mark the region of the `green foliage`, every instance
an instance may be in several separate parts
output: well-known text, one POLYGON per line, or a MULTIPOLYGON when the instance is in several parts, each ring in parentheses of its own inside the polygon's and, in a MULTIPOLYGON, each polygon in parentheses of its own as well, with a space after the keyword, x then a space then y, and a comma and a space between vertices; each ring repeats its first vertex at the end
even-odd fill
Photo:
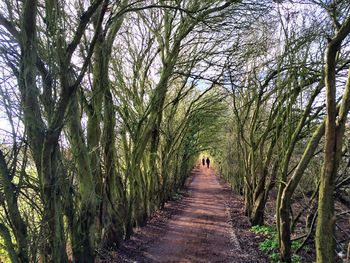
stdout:
POLYGON ((296 240, 298 241, 292 241, 292 246, 291 244, 292 249, 296 249, 300 247, 302 243, 300 240, 296 240))
MULTIPOLYGON (((258 226, 254 226, 249 230, 252 232, 256 234, 258 234, 266 236, 266 239, 259 243, 259 249, 269 256, 271 262, 279 263, 283 263, 280 260, 280 255, 278 249, 277 229, 273 226, 263 225, 256 225, 258 226)), ((301 262, 301 257, 297 255, 292 255, 292 261, 293 263, 297 263, 301 262)), ((296 249, 301 245, 301 241, 293 241, 292 244, 292 249, 296 249)))
POLYGON ((256 225, 251 228, 251 232, 258 234, 260 234, 272 236, 276 234, 276 228, 271 226, 265 225, 256 225))
POLYGON ((279 262, 278 244, 276 228, 272 226, 262 225, 256 225, 258 226, 254 226, 251 228, 251 232, 258 234, 260 234, 266 236, 266 239, 259 244, 259 249, 268 255, 270 259, 274 262, 279 262))
MULTIPOLYGON (((269 257, 272 262, 277 263, 284 263, 280 260, 280 256, 279 253, 275 252, 273 253, 269 256, 269 257)), ((292 263, 301 263, 302 261, 301 262, 301 257, 297 255, 292 255, 292 263)))
POLYGON ((275 253, 272 253, 269 257, 271 261, 278 263, 282 262, 280 261, 280 257, 279 253, 273 252, 275 253))
POLYGON ((278 249, 278 242, 276 238, 268 238, 264 240, 264 241, 259 244, 259 248, 262 252, 263 251, 268 254, 273 251, 277 251, 275 250, 278 249))
POLYGON ((301 256, 297 255, 292 255, 292 262, 298 263, 303 261, 301 261, 301 256))

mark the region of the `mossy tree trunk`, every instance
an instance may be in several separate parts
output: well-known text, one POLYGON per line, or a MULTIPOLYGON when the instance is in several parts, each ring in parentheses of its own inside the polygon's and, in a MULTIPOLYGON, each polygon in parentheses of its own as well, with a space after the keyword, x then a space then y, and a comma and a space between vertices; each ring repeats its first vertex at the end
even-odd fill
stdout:
POLYGON ((335 220, 334 211, 334 196, 333 198, 335 180, 340 162, 346 121, 350 106, 350 70, 342 99, 338 117, 337 116, 336 93, 336 66, 337 64, 336 57, 343 41, 350 34, 350 18, 349 16, 338 30, 337 34, 332 38, 328 44, 327 50, 325 70, 326 102, 326 109, 327 115, 325 131, 324 165, 320 180, 320 186, 318 202, 318 214, 316 230, 316 263, 335 262, 335 252, 334 229, 335 220))
POLYGON ((35 80, 36 75, 35 71, 36 65, 36 23, 37 1, 34 0, 30 1, 26 1, 23 8, 23 18, 21 28, 21 56, 20 79, 20 85, 22 100, 24 107, 25 124, 28 128, 29 144, 35 160, 41 184, 42 196, 44 207, 44 221, 48 226, 47 233, 49 238, 43 250, 47 255, 47 259, 58 262, 68 262, 67 255, 65 251, 65 240, 63 234, 63 223, 61 201, 59 194, 56 169, 57 155, 57 142, 58 136, 57 131, 48 130, 45 132, 46 128, 42 120, 37 95, 39 94, 35 80))
MULTIPOLYGON (((70 71, 70 62, 74 51, 78 45, 84 31, 93 13, 95 12, 102 1, 98 1, 92 4, 85 16, 81 19, 80 24, 70 45, 64 44, 63 35, 57 34, 57 29, 54 25, 57 20, 58 5, 56 1, 46 2, 49 32, 55 37, 51 40, 56 43, 59 42, 63 45, 57 48, 55 55, 60 58, 58 62, 59 74, 56 71, 60 84, 60 92, 57 101, 50 105, 50 108, 45 105, 47 121, 47 125, 43 121, 38 99, 39 91, 36 85, 36 67, 40 59, 37 53, 36 24, 36 13, 38 8, 37 1, 32 1, 26 1, 23 7, 23 16, 20 35, 21 53, 21 58, 19 79, 25 121, 25 125, 28 129, 29 144, 33 154, 40 180, 44 208, 43 219, 45 223, 45 232, 48 238, 46 244, 43 245, 43 260, 55 262, 67 262, 66 243, 63 219, 64 200, 66 178, 62 168, 61 155, 58 142, 62 129, 67 108, 72 95, 74 94, 86 70, 86 66, 82 70, 76 79, 72 83, 70 71), (66 45, 67 49, 63 50, 66 45)), ((89 62, 89 56, 85 61, 85 66, 89 62)), ((45 95, 50 96, 49 92, 45 95)), ((50 97, 45 99, 49 101, 50 97)))
POLYGON ((306 147, 302 157, 283 191, 281 198, 281 204, 279 208, 280 218, 279 231, 281 261, 282 260, 286 262, 291 262, 291 231, 290 212, 292 196, 300 181, 303 175, 306 168, 318 146, 319 142, 324 134, 325 128, 325 122, 323 122, 317 129, 314 133, 307 146, 306 147))
MULTIPOLYGON (((292 189, 286 189, 288 186, 288 168, 295 146, 299 139, 300 134, 311 112, 314 101, 319 94, 323 86, 323 81, 317 86, 309 100, 303 113, 294 131, 289 139, 289 143, 283 163, 282 178, 283 182, 280 187, 278 196, 279 200, 277 208, 280 222, 277 222, 279 237, 279 241, 282 261, 291 262, 291 253, 290 230, 290 210, 291 194, 295 191, 289 191, 292 189), (284 185, 282 188, 282 184, 284 185)), ((321 138, 322 132, 321 134, 322 129, 318 129, 318 133, 311 140, 312 144, 309 149, 307 148, 305 149, 313 152, 307 154, 308 158, 311 158, 313 153, 316 149, 317 144, 321 138)), ((299 166, 299 169, 305 169, 310 159, 308 160, 304 160, 303 167, 299 166)), ((297 171, 302 174, 303 171, 297 171)))
POLYGON ((18 205, 18 197, 17 192, 14 185, 12 181, 13 177, 10 172, 7 166, 5 158, 3 153, 0 149, 0 183, 3 188, 4 194, 4 200, 5 200, 9 217, 15 238, 16 242, 16 246, 12 243, 10 233, 8 229, 5 225, 0 225, 0 234, 4 240, 8 251, 14 251, 10 253, 11 261, 24 263, 29 262, 28 249, 28 243, 27 226, 24 221, 20 213, 18 205))
MULTIPOLYGON (((124 233, 123 228, 123 224, 125 212, 127 205, 124 194, 122 181, 120 177, 116 172, 116 146, 115 142, 116 134, 116 117, 113 99, 112 87, 110 83, 109 76, 110 59, 112 55, 112 50, 114 41, 124 20, 123 15, 113 19, 111 23, 106 24, 104 30, 99 33, 94 53, 92 100, 89 111, 88 130, 88 146, 90 150, 90 156, 91 162, 94 168, 93 174, 96 179, 96 193, 99 199, 98 210, 96 216, 97 230, 101 239, 95 240, 100 242, 101 247, 108 248, 117 246, 123 238, 124 233)), ((123 9, 130 1, 124 0, 120 3, 118 8, 123 9)), ((115 87, 116 90, 121 87, 115 87)))
POLYGON ((278 162, 273 160, 273 155, 276 144, 281 133, 282 126, 282 122, 276 121, 277 116, 280 103, 275 106, 276 102, 274 102, 274 106, 270 112, 265 112, 260 109, 265 107, 265 102, 269 96, 265 91, 270 82, 276 77, 278 71, 272 71, 267 77, 263 85, 258 88, 258 90, 244 95, 244 98, 237 98, 233 95, 234 114, 237 121, 237 136, 239 141, 239 145, 242 150, 239 156, 243 163, 244 177, 244 185, 243 189, 245 204, 245 214, 250 218, 250 222, 254 225, 260 225, 264 223, 264 211, 269 192, 275 183, 275 179, 278 162), (267 118, 263 115, 268 113, 266 127, 261 131, 262 135, 257 135, 256 131, 261 129, 260 123, 262 118, 267 118), (244 103, 240 100, 246 101, 245 107, 241 107, 240 103, 244 103), (271 132, 275 132, 274 136, 271 137, 271 132), (274 169, 269 168, 274 163, 274 169))
POLYGON ((69 136, 73 155, 77 161, 77 180, 79 187, 79 194, 77 200, 76 215, 73 220, 73 226, 72 247, 74 259, 77 262, 93 262, 95 251, 94 237, 97 236, 95 224, 95 219, 98 200, 95 189, 96 183, 93 175, 87 147, 83 139, 84 137, 80 121, 80 116, 81 114, 77 100, 77 94, 71 100, 69 113, 70 117, 68 125, 69 129, 69 136))

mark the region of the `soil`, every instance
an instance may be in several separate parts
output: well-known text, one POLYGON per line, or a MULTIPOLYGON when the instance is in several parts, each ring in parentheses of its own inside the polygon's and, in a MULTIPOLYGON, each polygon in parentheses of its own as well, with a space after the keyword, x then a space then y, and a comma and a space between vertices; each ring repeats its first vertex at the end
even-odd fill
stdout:
POLYGON ((125 241, 117 251, 111 252, 100 262, 233 262, 237 263, 250 262, 258 263, 269 262, 265 255, 258 250, 258 243, 264 238, 249 231, 250 225, 249 220, 243 214, 243 202, 241 197, 232 193, 228 186, 216 176, 213 169, 199 165, 192 171, 192 175, 188 180, 185 188, 181 193, 181 198, 168 202, 163 210, 159 211, 150 220, 146 226, 137 230, 130 240, 125 241))

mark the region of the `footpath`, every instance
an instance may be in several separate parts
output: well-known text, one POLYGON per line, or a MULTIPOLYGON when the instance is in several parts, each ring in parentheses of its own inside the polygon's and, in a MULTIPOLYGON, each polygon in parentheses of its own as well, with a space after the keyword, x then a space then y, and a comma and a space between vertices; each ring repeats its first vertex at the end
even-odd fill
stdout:
POLYGON ((180 200, 169 202, 163 210, 149 222, 147 226, 142 228, 129 240, 125 242, 118 251, 112 253, 109 259, 101 262, 238 262, 269 262, 258 250, 257 244, 261 237, 255 235, 248 231, 249 223, 242 213, 242 200, 239 196, 232 194, 231 190, 214 175, 214 170, 199 165, 193 171, 185 193, 180 200))

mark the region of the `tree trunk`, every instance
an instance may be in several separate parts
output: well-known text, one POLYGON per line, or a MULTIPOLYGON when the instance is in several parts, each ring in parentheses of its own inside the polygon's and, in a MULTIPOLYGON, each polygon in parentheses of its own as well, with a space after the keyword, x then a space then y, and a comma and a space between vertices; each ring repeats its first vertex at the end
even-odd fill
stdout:
MULTIPOLYGON (((18 259, 22 263, 29 262, 28 253, 27 227, 21 216, 18 206, 17 199, 17 192, 11 178, 10 172, 8 169, 5 158, 0 148, 0 182, 3 189, 5 199, 9 218, 13 229, 13 233, 15 237, 17 243, 17 247, 18 252, 16 254, 12 253, 11 258, 12 261, 16 261, 18 259)), ((5 241, 6 246, 8 247, 8 251, 14 250, 14 246, 12 245, 11 238, 6 226, 2 226, 0 233, 3 237, 5 241), (5 240, 9 238, 10 236, 9 240, 5 240)))
POLYGON ((287 262, 291 262, 291 233, 290 210, 290 204, 291 198, 298 184, 301 179, 308 164, 317 148, 318 145, 324 133, 325 129, 325 122, 323 122, 314 133, 306 148, 302 157, 291 178, 285 188, 282 194, 281 199, 281 204, 279 209, 280 219, 280 248, 281 260, 287 262))
POLYGON ((265 192, 266 191, 261 191, 257 196, 254 202, 250 218, 250 221, 253 226, 258 225, 263 225, 264 223, 264 212, 266 203, 265 192))
POLYGON ((43 145, 42 161, 41 166, 41 176, 44 205, 44 211, 43 215, 44 221, 48 226, 47 233, 46 233, 49 242, 49 246, 47 251, 48 259, 54 262, 68 262, 68 259, 66 251, 66 245, 64 233, 63 214, 64 214, 61 196, 62 182, 65 178, 61 178, 61 174, 59 171, 57 151, 58 144, 57 143, 59 130, 54 133, 48 133, 45 138, 43 145))
MULTIPOLYGON (((116 169, 115 165, 116 161, 115 150, 115 122, 116 118, 114 108, 112 95, 107 85, 104 95, 104 119, 103 142, 105 169, 105 182, 103 195, 104 199, 102 214, 103 232, 102 243, 103 247, 109 248, 118 246, 124 235, 122 222, 126 204, 123 204, 125 199, 121 178, 116 173, 116 169)), ((105 79, 106 83, 108 83, 108 79, 105 79)))
POLYGON ((95 224, 97 201, 94 178, 90 164, 90 160, 88 155, 88 151, 83 139, 84 137, 80 121, 80 113, 77 101, 76 94, 71 101, 70 108, 69 133, 70 140, 72 151, 76 157, 77 161, 77 174, 79 189, 79 196, 76 209, 80 211, 76 216, 75 220, 73 220, 73 234, 72 243, 74 258, 75 262, 93 262, 95 257, 95 237, 97 236, 95 224))
POLYGON ((350 17, 348 17, 334 38, 328 44, 325 70, 326 100, 326 107, 327 117, 325 135, 325 153, 323 169, 320 180, 320 186, 318 204, 318 216, 316 230, 316 262, 323 263, 335 262, 335 252, 334 229, 335 218, 334 213, 334 199, 333 195, 336 175, 341 157, 341 152, 346 120, 350 104, 350 96, 349 92, 350 88, 350 70, 341 105, 337 122, 336 99, 336 56, 341 46, 342 42, 350 32, 350 17))
POLYGON ((37 96, 39 92, 36 86, 35 77, 36 77, 35 68, 37 59, 36 52, 36 22, 37 0, 25 1, 23 8, 23 14, 21 28, 21 48, 20 77, 19 81, 24 113, 25 124, 28 130, 29 144, 33 154, 42 187, 42 197, 44 205, 44 213, 43 218, 48 227, 47 232, 48 239, 46 245, 46 253, 48 256, 48 260, 58 262, 68 262, 67 255, 65 251, 65 241, 63 233, 63 214, 59 190, 59 181, 57 177, 57 142, 58 136, 57 132, 48 131, 44 135, 45 126, 42 120, 37 96))
POLYGON ((253 209, 252 198, 252 196, 250 188, 247 184, 247 181, 244 186, 244 215, 250 217, 251 214, 253 209))

